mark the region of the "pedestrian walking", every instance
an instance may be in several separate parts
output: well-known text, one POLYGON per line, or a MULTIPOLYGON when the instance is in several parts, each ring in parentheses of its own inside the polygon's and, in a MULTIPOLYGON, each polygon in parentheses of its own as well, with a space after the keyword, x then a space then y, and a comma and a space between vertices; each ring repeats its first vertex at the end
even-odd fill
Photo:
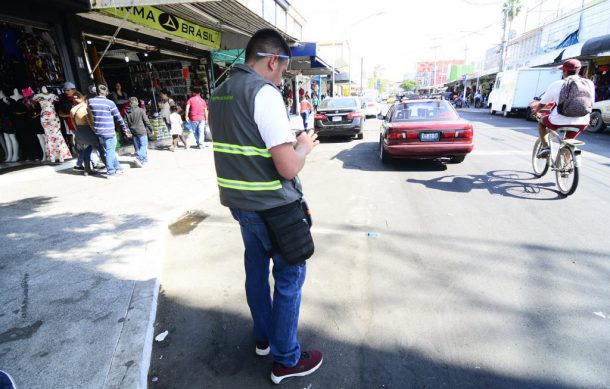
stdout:
POLYGON ((161 91, 159 98, 159 106, 160 110, 159 113, 165 122, 166 125, 169 129, 170 123, 169 119, 171 112, 171 107, 176 105, 175 101, 169 97, 169 91, 161 91))
POLYGON ((233 218, 239 222, 245 250, 244 259, 246 278, 245 286, 247 299, 253 321, 253 333, 256 355, 273 355, 271 379, 277 385, 286 378, 311 374, 322 365, 322 353, 316 350, 302 351, 297 338, 297 332, 302 288, 306 273, 305 259, 313 254, 313 243, 302 201, 302 188, 297 175, 303 167, 307 156, 319 142, 313 131, 305 132, 295 138, 285 111, 282 96, 277 86, 281 84, 282 74, 289 66, 290 48, 279 33, 271 29, 256 31, 247 44, 244 64, 235 65, 232 76, 214 91, 210 105, 210 126, 214 136, 214 156, 221 203, 230 208, 233 218), (273 260, 274 293, 271 299, 269 279, 269 260, 273 260))
POLYGON ((133 142, 136 155, 133 162, 140 168, 144 167, 148 162, 147 147, 148 149, 148 132, 152 133, 152 127, 145 110, 139 106, 139 101, 137 97, 129 97, 129 105, 126 110, 124 118, 125 122, 133 137, 133 142))
POLYGON ((308 127, 308 122, 309 116, 313 110, 313 107, 309 99, 309 95, 307 94, 306 93, 300 103, 300 114, 302 118, 303 122, 303 128, 306 130, 308 127))
POLYGON ((197 148, 204 148, 204 140, 203 138, 205 130, 205 123, 207 120, 207 104, 201 96, 201 90, 198 88, 194 88, 192 92, 191 97, 187 102, 185 115, 187 122, 189 122, 195 138, 197 148))
POLYGON ((170 133, 172 136, 172 145, 169 150, 174 151, 178 148, 178 143, 180 139, 183 142, 185 149, 188 149, 189 147, 187 139, 188 133, 185 137, 183 134, 184 127, 182 118, 178 112, 177 106, 171 106, 170 123, 170 133))
POLYGON ((316 113, 318 108, 319 102, 318 95, 314 92, 312 95, 311 104, 312 102, 313 109, 313 113, 316 113))
POLYGON ((99 149, 99 140, 93 130, 93 118, 87 104, 87 99, 80 91, 74 91, 74 98, 76 105, 71 109, 70 113, 71 121, 76 125, 75 137, 75 141, 78 152, 78 156, 76 164, 74 168, 76 170, 83 171, 84 175, 96 174, 91 165, 91 157, 93 149, 99 149))
POLYGON ((116 153, 117 137, 114 120, 118 122, 122 128, 125 136, 129 138, 130 134, 121 116, 115 103, 107 98, 108 92, 108 86, 101 84, 97 86, 97 92, 98 96, 90 99, 89 104, 93 118, 94 131, 99 139, 102 150, 106 160, 107 178, 113 177, 117 174, 123 174, 123 170, 120 165, 116 153))

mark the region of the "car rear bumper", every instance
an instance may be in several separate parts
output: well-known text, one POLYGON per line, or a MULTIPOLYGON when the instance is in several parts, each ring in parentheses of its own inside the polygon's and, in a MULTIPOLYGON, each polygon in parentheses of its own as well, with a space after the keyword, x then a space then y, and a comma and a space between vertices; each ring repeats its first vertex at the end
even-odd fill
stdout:
POLYGON ((317 120, 314 124, 314 129, 315 133, 319 136, 352 136, 361 133, 362 129, 360 120, 354 120, 354 122, 350 124, 330 125, 325 125, 317 120))
POLYGON ((472 151, 474 145, 471 143, 456 143, 452 144, 446 143, 439 143, 423 144, 419 143, 417 144, 384 145, 389 155, 395 158, 431 159, 451 156, 466 155, 472 151))

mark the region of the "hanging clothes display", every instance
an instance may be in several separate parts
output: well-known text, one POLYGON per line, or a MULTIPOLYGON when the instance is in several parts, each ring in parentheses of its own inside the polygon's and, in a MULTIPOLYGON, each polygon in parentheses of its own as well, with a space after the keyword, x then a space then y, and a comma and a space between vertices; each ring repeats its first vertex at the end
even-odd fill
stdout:
POLYGON ((59 99, 57 95, 50 93, 39 93, 32 98, 39 103, 41 107, 41 112, 40 121, 47 137, 47 142, 46 146, 47 155, 51 162, 57 161, 62 162, 66 159, 71 158, 72 156, 65 142, 60 130, 60 122, 54 107, 54 103, 59 99))

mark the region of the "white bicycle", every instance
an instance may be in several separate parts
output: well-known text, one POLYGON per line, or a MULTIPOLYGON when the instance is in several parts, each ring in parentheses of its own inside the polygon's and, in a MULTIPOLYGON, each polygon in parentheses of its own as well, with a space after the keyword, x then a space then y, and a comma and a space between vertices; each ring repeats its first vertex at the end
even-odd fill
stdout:
POLYGON ((561 127, 556 131, 548 128, 550 152, 548 157, 538 158, 537 155, 543 145, 539 137, 535 142, 532 154, 532 164, 534 173, 537 177, 541 177, 546 174, 550 167, 555 172, 557 185, 561 193, 566 196, 573 194, 578 186, 579 178, 579 169, 581 165, 581 150, 577 147, 584 145, 584 142, 574 139, 565 139, 565 133, 570 132, 579 132, 578 128, 565 126, 567 127, 561 127), (556 156, 552 155, 556 149, 556 156), (559 132, 563 133, 560 136, 559 132))

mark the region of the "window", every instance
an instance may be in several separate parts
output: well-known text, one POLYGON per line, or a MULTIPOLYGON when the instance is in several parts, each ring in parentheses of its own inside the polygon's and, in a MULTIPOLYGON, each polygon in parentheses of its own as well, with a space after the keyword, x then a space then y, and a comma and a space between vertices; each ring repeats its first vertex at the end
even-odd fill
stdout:
POLYGON ((295 25, 294 32, 294 36, 300 40, 301 38, 302 40, 302 26, 296 22, 295 21, 294 27, 295 25))
POLYGON ((358 100, 355 98, 330 98, 322 101, 319 107, 320 109, 331 108, 358 108, 358 100))
POLYGON ((263 16, 266 21, 274 25, 276 24, 276 5, 275 0, 264 0, 263 7, 263 16))
POLYGON ((406 103, 399 104, 394 108, 396 109, 392 118, 391 119, 392 122, 406 122, 410 121, 414 122, 421 121, 432 121, 457 120, 458 116, 454 109, 448 102, 439 100, 437 101, 406 103))
POLYGON ((286 32, 287 23, 286 22, 286 17, 287 15, 285 10, 280 6, 276 4, 276 26, 282 30, 282 31, 286 32))

